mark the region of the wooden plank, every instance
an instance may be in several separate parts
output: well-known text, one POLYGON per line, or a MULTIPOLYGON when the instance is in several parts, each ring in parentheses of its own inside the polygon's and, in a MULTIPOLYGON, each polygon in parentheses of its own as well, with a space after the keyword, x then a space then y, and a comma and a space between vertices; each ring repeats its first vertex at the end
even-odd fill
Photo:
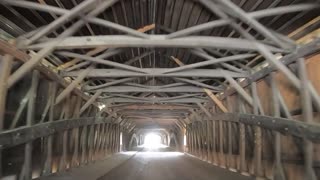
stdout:
POLYGON ((203 89, 207 94, 215 103, 224 113, 227 113, 228 111, 227 109, 219 99, 208 89, 205 88, 203 89))

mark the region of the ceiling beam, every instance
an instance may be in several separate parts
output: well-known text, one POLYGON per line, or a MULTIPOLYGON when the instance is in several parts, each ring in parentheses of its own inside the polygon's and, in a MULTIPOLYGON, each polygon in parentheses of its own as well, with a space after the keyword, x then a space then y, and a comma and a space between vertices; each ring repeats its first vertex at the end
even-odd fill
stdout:
POLYGON ((146 72, 141 68, 139 68, 135 67, 120 63, 115 62, 108 60, 103 59, 98 57, 93 57, 70 52, 58 52, 57 54, 68 57, 77 58, 89 61, 100 64, 102 64, 114 67, 128 70, 138 72, 146 72))
POLYGON ((255 54, 238 54, 240 55, 229 56, 220 58, 208 57, 202 57, 206 59, 205 61, 184 65, 186 64, 181 64, 181 60, 178 64, 178 59, 176 58, 172 59, 181 67, 179 67, 173 68, 165 72, 167 73, 171 72, 175 72, 184 70, 189 69, 193 69, 197 68, 221 63, 231 61, 240 60, 244 60, 248 58, 251 58, 257 55, 255 54))
MULTIPOLYGON (((49 45, 42 47, 39 48, 39 53, 38 51, 36 55, 34 55, 27 61, 9 77, 8 82, 8 87, 10 87, 13 85, 22 78, 23 78, 26 73, 27 73, 33 68, 45 57, 53 51, 55 50, 57 44, 58 45, 62 39, 73 34, 83 26, 86 22, 82 20, 78 20, 77 22, 71 25, 71 26, 58 36, 58 40, 54 42, 51 42, 49 45)), ((118 0, 110 0, 112 1, 108 1, 101 3, 99 7, 93 10, 86 15, 91 17, 99 14, 106 9, 115 3, 118 0)), ((78 9, 74 8, 70 11, 71 14, 73 10, 78 11, 78 9)), ((54 23, 60 19, 60 18, 56 20, 51 23, 54 23)), ((68 18, 68 14, 64 14, 66 15, 68 18)), ((60 17, 63 18, 64 16, 65 15, 60 17)))
POLYGON ((160 88, 160 86, 154 86, 142 87, 128 86, 124 85, 121 85, 117 86, 112 86, 100 89, 103 93, 120 93, 145 92, 172 92, 191 93, 199 93, 203 92, 203 89, 195 86, 183 86, 164 88, 160 88))
POLYGON ((88 73, 94 69, 94 65, 92 65, 83 71, 82 72, 79 76, 76 76, 78 77, 69 84, 71 85, 69 85, 57 96, 56 101, 55 103, 58 104, 71 93, 73 89, 77 87, 84 79, 88 73))
MULTIPOLYGON (((194 69, 164 74, 163 72, 167 71, 170 69, 168 68, 142 68, 143 72, 144 71, 149 73, 142 73, 130 71, 119 69, 96 69, 91 71, 87 76, 88 77, 106 77, 110 78, 123 77, 198 77, 219 78, 224 78, 223 73, 224 72, 229 74, 229 76, 234 77, 247 77, 249 73, 238 73, 230 71, 225 70, 213 69, 194 69)), ((62 72, 59 74, 65 77, 74 77, 78 76, 81 72, 83 70, 77 70, 79 71, 66 72, 62 72)))
POLYGON ((227 113, 228 111, 227 109, 219 99, 208 89, 204 89, 204 90, 207 94, 214 102, 222 111, 222 112, 227 113))
POLYGON ((129 77, 130 78, 123 78, 118 80, 114 80, 110 82, 105 83, 100 85, 90 86, 84 86, 82 89, 85 91, 95 90, 103 88, 114 85, 126 82, 131 81, 137 78, 133 78, 129 77))
POLYGON ((118 103, 143 103, 148 104, 165 103, 195 103, 199 102, 203 103, 204 102, 208 102, 208 99, 200 98, 191 98, 173 99, 153 98, 147 98, 144 100, 140 100, 125 98, 107 98, 109 99, 98 100, 101 102, 118 103))
POLYGON ((154 110, 173 110, 188 109, 188 110, 193 108, 186 106, 170 105, 156 105, 158 104, 150 105, 145 105, 141 104, 143 105, 128 105, 112 108, 116 111, 121 110, 149 110, 147 109, 154 110))
MULTIPOLYGON (((251 51, 256 51, 257 49, 254 43, 260 43, 250 41, 245 39, 233 38, 222 37, 202 36, 193 36, 171 39, 167 39, 166 35, 150 35, 149 39, 144 39, 130 36, 126 35, 101 35, 99 36, 92 36, 70 37, 66 38, 62 40, 53 38, 49 38, 47 43, 45 42, 29 46, 21 46, 20 48, 26 49, 37 50, 41 49, 57 41, 61 41, 56 45, 56 49, 75 49, 94 48, 103 46, 106 47, 110 47, 114 48, 119 47, 148 47, 146 48, 155 47, 182 48, 208 48, 229 49, 251 51)), ((284 50, 264 44, 259 44, 264 46, 268 49, 273 52, 286 52, 284 50)))
POLYGON ((223 88, 219 87, 212 86, 204 83, 193 80, 182 78, 174 78, 175 80, 184 82, 198 86, 205 88, 211 89, 217 91, 223 91, 223 88))

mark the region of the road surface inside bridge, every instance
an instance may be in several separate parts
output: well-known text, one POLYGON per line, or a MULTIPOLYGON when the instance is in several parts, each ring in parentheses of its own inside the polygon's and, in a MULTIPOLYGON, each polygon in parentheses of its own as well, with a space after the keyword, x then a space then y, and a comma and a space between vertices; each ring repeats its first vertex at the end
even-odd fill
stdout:
POLYGON ((112 170, 98 180, 250 180, 254 178, 249 177, 220 168, 190 156, 177 152, 144 151, 140 151, 133 157, 121 165, 112 170))

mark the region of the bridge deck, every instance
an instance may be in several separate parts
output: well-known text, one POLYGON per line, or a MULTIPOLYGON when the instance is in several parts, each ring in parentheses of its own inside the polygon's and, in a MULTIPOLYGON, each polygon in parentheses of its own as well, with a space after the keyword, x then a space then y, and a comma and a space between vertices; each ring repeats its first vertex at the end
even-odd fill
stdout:
POLYGON ((189 156, 182 153, 174 152, 138 152, 135 156, 121 165, 111 171, 98 180, 196 180, 227 180, 231 179, 244 180, 249 180, 254 178, 245 176, 214 166, 195 158, 189 156))

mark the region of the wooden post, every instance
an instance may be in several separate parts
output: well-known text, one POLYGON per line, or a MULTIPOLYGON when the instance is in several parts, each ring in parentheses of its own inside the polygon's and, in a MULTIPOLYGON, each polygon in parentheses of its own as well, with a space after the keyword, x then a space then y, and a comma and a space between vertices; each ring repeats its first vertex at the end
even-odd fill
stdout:
MULTIPOLYGON (((52 170, 52 151, 53 141, 53 137, 52 135, 47 137, 47 149, 46 160, 43 171, 42 170, 42 175, 47 175, 51 174, 52 170)), ((54 119, 54 114, 55 98, 57 90, 57 83, 53 82, 50 82, 49 86, 50 90, 50 94, 51 98, 50 101, 49 118, 49 122, 52 122, 54 119)))
MULTIPOLYGON (((230 170, 232 167, 232 161, 233 157, 232 148, 232 140, 233 142, 232 135, 233 135, 232 132, 232 122, 227 122, 227 131, 228 135, 227 140, 228 153, 227 157, 228 155, 227 162, 227 166, 230 170)), ((230 95, 227 99, 227 104, 229 111, 233 111, 232 104, 230 97, 230 95)))
POLYGON ((87 126, 84 126, 82 129, 82 131, 80 137, 81 144, 80 148, 81 150, 81 154, 80 165, 86 164, 87 160, 87 147, 86 149, 87 145, 87 126))
MULTIPOLYGON (((10 75, 11 71, 12 64, 13 60, 13 56, 6 54, 0 62, 0 132, 3 130, 5 114, 5 110, 7 94, 8 88, 7 81, 10 75)), ((0 163, 0 179, 2 176, 2 163, 0 163)), ((0 162, 2 162, 2 153, 0 149, 0 162)))
MULTIPOLYGON (((273 175, 274 179, 285 180, 286 180, 286 176, 281 161, 281 134, 278 132, 274 132, 275 134, 275 141, 274 146, 275 158, 274 163, 275 169, 274 167, 273 175)), ((271 73, 270 77, 271 81, 271 87, 273 96, 273 111, 274 117, 280 117, 280 109, 279 100, 276 95, 278 92, 278 88, 277 88, 274 76, 274 73, 271 73)))
MULTIPOLYGON (((62 150, 62 155, 60 159, 59 167, 59 171, 62 171, 68 168, 68 149, 68 130, 65 130, 62 135, 62 150)), ((68 119, 70 118, 72 113, 71 112, 72 101, 72 97, 70 96, 66 99, 64 109, 65 107, 65 118, 68 119)))
MULTIPOLYGON (((79 165, 80 164, 79 157, 79 128, 75 128, 76 129, 73 129, 74 146, 74 149, 71 161, 71 167, 75 167, 79 165)), ((79 118, 80 116, 80 110, 82 99, 81 97, 77 97, 77 100, 73 116, 75 118, 79 118)))
POLYGON ((225 161, 224 151, 223 149, 224 139, 223 141, 224 136, 223 123, 223 121, 219 120, 220 121, 216 121, 218 122, 219 132, 219 165, 223 167, 225 167, 226 166, 225 161))
MULTIPOLYGON (((303 119, 308 123, 313 123, 313 109, 312 104, 311 95, 308 89, 309 83, 310 83, 308 79, 304 59, 298 59, 298 66, 301 85, 300 94, 301 98, 303 115, 303 119)), ((313 143, 306 139, 303 139, 304 149, 304 161, 305 175, 305 179, 312 180, 316 180, 317 178, 315 172, 313 168, 313 156, 314 152, 313 143)))
POLYGON ((105 138, 106 143, 105 141, 104 154, 105 156, 108 155, 109 152, 110 138, 111 124, 109 123, 107 124, 106 139, 105 138))
MULTIPOLYGON (((246 159, 246 138, 245 125, 243 123, 239 123, 240 132, 239 141, 240 160, 240 169, 241 173, 247 174, 246 159)), ((240 106, 240 112, 245 113, 246 111, 243 103, 239 96, 238 99, 240 106)))
MULTIPOLYGON (((32 75, 32 79, 30 91, 31 92, 30 97, 28 104, 28 109, 27 113, 26 126, 32 126, 33 124, 34 117, 35 105, 36 98, 38 85, 39 79, 39 72, 36 70, 34 70, 32 75)), ((25 146, 25 151, 24 162, 21 173, 19 179, 24 180, 24 179, 28 180, 32 179, 32 142, 28 142, 25 146)))
POLYGON ((206 123, 206 128, 207 144, 207 161, 210 162, 211 162, 211 155, 210 153, 211 149, 210 151, 211 147, 211 132, 210 121, 212 120, 207 120, 206 123))
POLYGON ((218 161, 216 147, 217 149, 216 144, 216 133, 217 135, 216 126, 216 122, 218 121, 212 121, 212 140, 213 138, 212 146, 213 144, 212 151, 212 157, 213 161, 212 159, 213 164, 218 165, 218 161))
MULTIPOLYGON (((254 139, 255 137, 254 155, 255 153, 255 175, 258 177, 263 177, 262 166, 262 134, 261 129, 259 126, 255 126, 254 128, 255 134, 254 139)), ((251 86, 251 90, 253 99, 253 113, 257 115, 259 115, 259 111, 260 112, 258 107, 259 107, 258 103, 259 99, 257 92, 256 82, 252 82, 251 86)))

